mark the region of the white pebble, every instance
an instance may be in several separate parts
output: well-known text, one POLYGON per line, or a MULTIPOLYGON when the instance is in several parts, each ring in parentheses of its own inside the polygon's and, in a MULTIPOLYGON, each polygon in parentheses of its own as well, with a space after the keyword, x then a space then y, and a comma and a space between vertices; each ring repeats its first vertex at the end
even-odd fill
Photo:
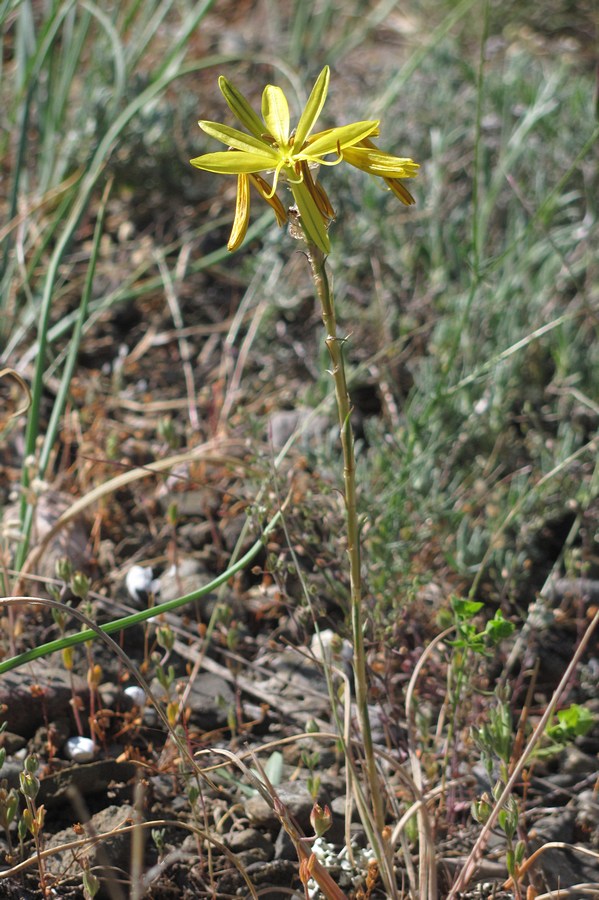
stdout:
POLYGON ((96 747, 92 739, 77 736, 69 738, 66 742, 64 751, 66 756, 75 762, 81 763, 88 762, 93 759, 95 753, 96 747))
POLYGON ((132 601, 137 604, 146 604, 148 593, 152 590, 153 584, 153 568, 134 565, 127 573, 125 580, 125 585, 128 593, 132 601))
POLYGON ((145 691, 139 685, 132 685, 124 689, 124 695, 128 697, 132 704, 140 708, 144 706, 146 699, 145 691))
POLYGON ((311 650, 316 659, 330 663, 332 659, 339 659, 345 664, 349 663, 353 656, 352 646, 348 640, 340 638, 332 629, 325 629, 314 635, 311 642, 311 650))

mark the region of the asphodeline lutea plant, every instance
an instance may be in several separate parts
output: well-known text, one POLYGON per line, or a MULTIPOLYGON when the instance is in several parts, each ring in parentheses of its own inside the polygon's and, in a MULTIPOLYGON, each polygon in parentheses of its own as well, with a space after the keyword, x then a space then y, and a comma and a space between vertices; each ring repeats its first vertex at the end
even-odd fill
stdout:
MULTIPOLYGON (((251 185, 272 208, 279 225, 292 220, 294 237, 303 238, 317 297, 321 304, 326 337, 325 341, 332 363, 330 371, 334 381, 343 458, 343 473, 350 583, 350 602, 356 706, 363 743, 361 760, 348 765, 348 771, 364 771, 367 791, 355 790, 356 802, 389 897, 398 898, 392 848, 385 836, 385 808, 370 726, 367 669, 364 639, 364 606, 362 597, 359 519, 358 515, 354 445, 351 423, 351 403, 347 386, 343 349, 344 339, 337 336, 335 304, 326 268, 326 258, 330 251, 328 228, 335 214, 327 193, 317 178, 319 167, 346 163, 381 179, 405 206, 415 202, 401 180, 416 176, 419 167, 412 159, 394 156, 379 149, 371 139, 379 134, 379 120, 366 120, 312 133, 327 97, 330 73, 326 66, 318 77, 295 129, 291 130, 288 102, 281 88, 268 84, 262 94, 262 119, 252 109, 245 97, 222 75, 218 82, 227 104, 248 133, 220 124, 200 120, 201 129, 227 146, 229 150, 209 153, 190 161, 194 167, 214 173, 238 176, 236 212, 228 248, 235 251, 242 243, 249 223, 249 195, 251 185), (285 183, 294 199, 290 209, 285 206, 277 190, 285 183)), ((434 867, 425 856, 431 841, 420 840, 421 863, 417 896, 437 897, 434 867)), ((423 803, 418 812, 420 834, 425 835, 426 807, 423 803)), ((350 756, 357 745, 348 743, 346 751, 350 756)), ((328 898, 342 895, 326 890, 328 898)))
POLYGON ((288 221, 288 210, 277 193, 280 182, 285 182, 291 190, 305 238, 327 255, 330 250, 327 228, 336 215, 325 190, 313 174, 320 165, 329 166, 345 162, 383 180, 391 191, 407 206, 415 201, 400 179, 415 177, 419 166, 412 159, 393 156, 380 150, 370 139, 379 135, 379 120, 358 121, 312 134, 326 99, 330 75, 329 67, 325 66, 318 77, 295 129, 291 131, 289 107, 283 90, 279 86, 267 85, 262 94, 262 119, 258 116, 244 96, 222 75, 219 79, 219 87, 230 109, 249 133, 218 123, 201 120, 199 124, 203 131, 228 146, 228 150, 205 154, 190 161, 193 166, 212 173, 238 175, 235 219, 228 244, 228 250, 236 250, 244 239, 249 221, 251 184, 272 208, 280 227, 288 221), (264 178, 264 174, 271 176, 270 181, 264 178))

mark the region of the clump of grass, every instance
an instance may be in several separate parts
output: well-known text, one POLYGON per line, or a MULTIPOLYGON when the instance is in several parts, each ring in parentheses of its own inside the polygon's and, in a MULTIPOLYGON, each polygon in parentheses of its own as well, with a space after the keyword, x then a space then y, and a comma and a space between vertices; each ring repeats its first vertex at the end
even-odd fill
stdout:
MULTIPOLYGON (((449 40, 422 61, 422 78, 443 64, 447 77, 426 107, 412 108, 413 117, 431 130, 425 208, 419 220, 384 233, 382 259, 401 259, 396 269, 386 268, 383 285, 387 300, 384 310, 387 334, 398 342, 398 357, 408 363, 414 384, 408 396, 400 399, 401 413, 395 430, 371 429, 372 457, 364 467, 365 493, 383 498, 367 535, 376 594, 385 594, 385 573, 390 571, 388 606, 392 606, 398 578, 406 587, 429 572, 427 558, 446 559, 448 572, 469 580, 485 563, 487 587, 492 595, 506 589, 505 572, 511 573, 513 591, 531 552, 529 523, 569 517, 568 505, 589 507, 593 474, 591 441, 594 433, 594 374, 598 361, 591 313, 594 219, 589 151, 596 136, 589 79, 572 77, 568 66, 532 58, 524 45, 500 50, 483 61, 479 86, 473 72, 460 81, 457 96, 449 96, 464 69, 459 46, 449 40), (473 174, 476 194, 462 196, 466 181, 451 184, 461 165, 473 174), (566 137, 580 120, 588 123, 575 148, 566 137), (506 519, 516 507, 519 515, 510 517, 510 540, 499 540, 506 519), (440 125, 448 103, 458 111, 446 128, 440 125), (428 318, 425 341, 420 338, 422 302, 428 318), (479 131, 469 129, 479 95, 479 131), (429 279, 421 281, 425 259, 429 279), (582 485, 577 474, 582 464, 585 474, 582 485)), ((369 326, 376 353, 376 317, 369 326)))

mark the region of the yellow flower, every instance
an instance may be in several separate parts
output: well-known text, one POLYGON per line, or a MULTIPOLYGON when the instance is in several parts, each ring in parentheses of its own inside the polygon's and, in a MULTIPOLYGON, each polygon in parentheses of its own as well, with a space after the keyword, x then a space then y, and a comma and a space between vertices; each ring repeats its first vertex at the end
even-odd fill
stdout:
POLYGON ((265 87, 262 97, 262 119, 255 113, 243 95, 223 75, 219 79, 219 87, 229 107, 250 134, 222 124, 206 121, 199 121, 200 127, 208 134, 228 146, 229 150, 206 154, 191 160, 191 164, 200 169, 221 174, 236 174, 238 178, 236 213, 228 246, 229 250, 236 250, 244 239, 249 220, 249 189, 251 184, 273 209, 279 226, 287 221, 287 212, 277 193, 279 182, 284 180, 291 190, 306 240, 327 254, 330 249, 327 228, 335 213, 325 191, 311 172, 320 165, 335 165, 343 161, 372 175, 380 177, 406 206, 415 201, 399 179, 415 177, 419 165, 407 158, 396 157, 379 150, 370 138, 379 134, 379 121, 361 121, 311 134, 324 104, 328 89, 330 72, 327 65, 320 73, 295 129, 291 132, 288 102, 281 88, 271 85, 265 87), (259 173, 272 174, 272 184, 265 180, 259 173))

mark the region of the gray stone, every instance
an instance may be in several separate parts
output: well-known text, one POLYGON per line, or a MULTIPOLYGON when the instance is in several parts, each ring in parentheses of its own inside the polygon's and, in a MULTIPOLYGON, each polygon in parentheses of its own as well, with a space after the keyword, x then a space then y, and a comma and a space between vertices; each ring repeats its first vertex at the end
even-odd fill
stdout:
MULTIPOLYGON (((304 783, 297 781, 289 781, 280 783, 275 789, 277 795, 289 813, 295 817, 302 829, 310 830, 310 814, 315 801, 304 783)), ((273 828, 279 823, 279 819, 266 801, 258 794, 247 799, 244 804, 246 814, 250 820, 250 824, 256 827, 273 828)))
MULTIPOLYGON (((41 725, 65 716, 74 724, 71 712, 72 689, 69 675, 64 669, 44 663, 34 664, 5 673, 0 680, 0 706, 6 707, 3 717, 9 731, 27 738, 31 737, 41 725)), ((89 689, 85 680, 74 674, 72 679, 75 692, 86 703, 89 697, 89 689)), ((81 712, 81 716, 85 718, 85 712, 81 712)))
POLYGON ((551 580, 544 589, 543 596, 552 602, 557 604, 566 598, 583 599, 589 603, 596 603, 599 599, 599 580, 595 579, 581 578, 560 578, 562 579, 551 580))
POLYGON ((103 708, 111 710, 115 709, 122 694, 122 690, 120 686, 110 681, 106 681, 101 684, 98 690, 103 708))
MULTIPOLYGON (((170 567, 157 579, 158 591, 158 602, 170 601, 194 592, 208 583, 213 579, 201 562, 191 557, 182 557, 177 564, 170 567)), ((203 621, 208 621, 218 601, 217 594, 213 591, 201 597, 184 609, 188 612, 194 609, 201 617, 203 621)))
POLYGON ((125 791, 129 792, 130 786, 139 771, 137 765, 130 761, 117 762, 113 759, 103 759, 87 764, 70 765, 42 779, 37 800, 45 805, 48 810, 69 805, 73 791, 85 798, 113 796, 122 786, 126 786, 125 791))
MULTIPOLYGON (((550 848, 541 854, 537 863, 538 869, 542 875, 547 890, 552 891, 565 886, 597 881, 596 862, 566 849, 550 848)), ((529 831, 530 846, 533 851, 550 841, 563 842, 567 844, 574 844, 576 817, 576 810, 571 805, 539 819, 529 831)))
POLYGON ((183 557, 174 565, 170 567, 158 578, 160 602, 165 602, 185 595, 198 589, 211 580, 204 566, 198 561, 190 557, 183 557))
POLYGON ((292 860, 297 860, 297 852, 294 844, 285 828, 281 827, 274 846, 275 852, 275 859, 292 860))
MULTIPOLYGON (((89 537, 89 529, 86 519, 82 516, 78 516, 65 524, 49 541, 42 554, 33 566, 32 573, 45 578, 56 578, 56 561, 66 557, 71 563, 74 570, 84 570, 89 566, 90 558, 87 548, 89 537)), ((60 516, 71 507, 75 499, 71 495, 53 490, 46 490, 38 497, 34 512, 30 541, 30 551, 39 546, 55 525, 60 516)), ((5 509, 1 520, 6 527, 11 523, 19 520, 18 505, 11 505, 5 509)), ((39 582, 36 586, 36 594, 40 589, 39 582)))
POLYGON ((235 695, 228 682, 213 673, 200 673, 194 680, 187 704, 191 711, 190 724, 198 727, 203 731, 208 731, 227 726, 229 713, 235 702, 235 695))
POLYGON ((595 792, 589 789, 581 792, 577 798, 577 806, 576 825, 587 835, 595 851, 599 846, 599 802, 595 792))
MULTIPOLYGON (((92 816, 87 830, 89 834, 109 834, 100 842, 78 849, 75 853, 71 850, 58 851, 46 859, 47 870, 51 874, 66 880, 73 879, 80 881, 84 860, 88 861, 95 874, 104 882, 121 878, 130 868, 130 855, 131 833, 118 834, 118 829, 124 825, 132 823, 134 815, 134 808, 128 805, 117 806, 113 804, 92 816)), ((49 837, 46 842, 47 848, 58 848, 79 838, 71 827, 49 837)))
POLYGON ((175 504, 178 518, 185 517, 201 517, 216 514, 220 505, 220 498, 217 491, 209 487, 203 487, 195 490, 186 490, 182 492, 171 492, 160 499, 161 507, 165 513, 171 504, 175 504))
POLYGON ((306 718, 321 717, 326 718, 330 713, 330 703, 326 681, 321 668, 316 661, 312 661, 290 649, 266 654, 258 660, 260 667, 272 673, 271 677, 256 683, 265 697, 273 696, 288 701, 292 701, 298 714, 305 712, 306 718))
POLYGON ((577 775, 589 774, 597 771, 598 767, 597 758, 585 753, 573 744, 565 750, 565 758, 562 765, 562 771, 567 774, 571 773, 577 775))
POLYGON ((191 521, 186 523, 178 528, 179 535, 194 549, 202 549, 211 540, 213 527, 209 521, 191 521))
POLYGON ((274 847, 271 840, 264 834, 256 829, 252 828, 247 828, 240 831, 232 831, 226 837, 224 842, 236 855, 243 852, 259 853, 262 860, 271 860, 274 856, 274 847))
POLYGON ((9 756, 15 753, 26 745, 26 740, 21 735, 8 731, 4 731, 0 739, 0 745, 5 749, 8 756, 9 756))
MULTIPOLYGON (((288 896, 288 890, 294 882, 297 883, 297 874, 298 866, 297 862, 281 859, 268 862, 260 862, 249 865, 246 869, 247 874, 255 887, 264 887, 263 894, 271 898, 288 896), (273 887, 280 887, 286 890, 278 894, 274 894, 273 887)), ((217 896, 248 896, 247 885, 240 872, 234 867, 217 881, 217 896)), ((203 876, 203 870, 197 874, 203 876)))
MULTIPOLYGON (((221 520, 220 527, 221 536, 225 547, 227 551, 232 552, 236 549, 247 521, 247 517, 245 513, 241 513, 221 520)), ((251 531, 247 531, 239 552, 244 553, 253 545, 255 538, 251 531)))
POLYGON ((290 438, 295 434, 298 447, 303 450, 313 448, 323 443, 331 427, 330 419, 307 408, 298 408, 293 410, 281 410, 273 413, 270 417, 268 423, 269 437, 275 450, 281 450, 290 438))
POLYGON ((23 764, 22 760, 11 758, 7 758, 0 772, 0 780, 6 780, 9 789, 13 788, 18 790, 20 783, 20 774, 23 770, 23 764))

